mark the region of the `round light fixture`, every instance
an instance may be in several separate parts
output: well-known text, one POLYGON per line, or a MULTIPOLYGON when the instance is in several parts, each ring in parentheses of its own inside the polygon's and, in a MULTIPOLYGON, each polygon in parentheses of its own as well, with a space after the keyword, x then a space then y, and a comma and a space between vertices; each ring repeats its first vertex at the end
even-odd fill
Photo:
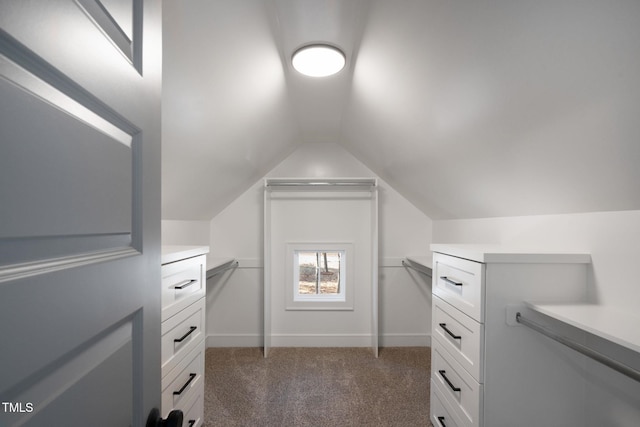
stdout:
POLYGON ((337 73, 344 68, 346 61, 344 53, 334 46, 323 44, 314 44, 305 46, 295 51, 292 57, 292 65, 297 71, 305 75, 315 77, 322 77, 332 75, 337 73))

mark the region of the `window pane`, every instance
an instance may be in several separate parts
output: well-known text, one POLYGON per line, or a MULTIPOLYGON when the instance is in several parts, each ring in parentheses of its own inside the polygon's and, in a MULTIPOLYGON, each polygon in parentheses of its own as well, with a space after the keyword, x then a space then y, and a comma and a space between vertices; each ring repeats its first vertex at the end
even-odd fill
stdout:
POLYGON ((322 252, 320 255, 320 280, 319 293, 324 294, 340 294, 340 253, 334 252, 322 252))
MULTIPOLYGON (((288 243, 287 250, 291 257, 287 264, 287 268, 293 267, 290 275, 291 279, 285 280, 286 284, 289 289, 286 293, 287 310, 296 310, 300 309, 319 310, 342 309, 342 306, 347 305, 349 286, 347 279, 350 253, 352 245, 348 243, 315 244, 311 243, 288 243)), ((345 309, 352 310, 352 298, 345 309)))
POLYGON ((317 252, 298 252, 299 276, 298 294, 317 294, 317 282, 318 266, 317 261, 318 259, 317 252))

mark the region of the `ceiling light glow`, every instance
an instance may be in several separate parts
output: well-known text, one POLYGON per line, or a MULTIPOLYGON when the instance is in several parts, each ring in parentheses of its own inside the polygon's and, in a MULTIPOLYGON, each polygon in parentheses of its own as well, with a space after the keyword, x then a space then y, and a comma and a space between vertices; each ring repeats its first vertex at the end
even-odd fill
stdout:
POLYGON ((303 47, 297 50, 292 57, 292 65, 297 71, 305 75, 313 77, 323 77, 335 74, 342 70, 346 63, 346 59, 344 53, 337 48, 329 45, 323 45, 317 44, 303 47))

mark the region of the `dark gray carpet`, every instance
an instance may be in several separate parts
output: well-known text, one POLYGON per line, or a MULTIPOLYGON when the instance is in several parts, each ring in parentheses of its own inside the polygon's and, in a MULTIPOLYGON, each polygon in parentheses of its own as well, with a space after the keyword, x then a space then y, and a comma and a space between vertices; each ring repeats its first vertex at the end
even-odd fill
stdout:
POLYGON ((375 359, 369 348, 274 348, 265 360, 261 348, 207 348, 206 353, 205 396, 205 426, 324 426, 429 426, 429 389, 430 349, 426 347, 381 348, 379 358, 375 359))

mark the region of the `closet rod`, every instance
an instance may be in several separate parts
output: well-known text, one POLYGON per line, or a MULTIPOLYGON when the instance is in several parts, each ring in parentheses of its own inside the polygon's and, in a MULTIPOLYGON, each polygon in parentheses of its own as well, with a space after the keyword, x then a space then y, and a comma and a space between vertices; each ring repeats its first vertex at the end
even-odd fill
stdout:
POLYGON ((516 315, 516 321, 521 324, 530 328, 584 355, 605 365, 639 382, 640 382, 640 371, 630 367, 607 356, 570 339, 555 333, 551 331, 547 328, 523 317, 519 311, 516 315))
POLYGON ((239 266, 239 261, 234 261, 225 267, 212 269, 207 272, 208 273, 206 277, 208 279, 221 273, 230 269, 235 268, 239 266))
POLYGON ((414 270, 432 277, 432 273, 429 269, 425 268, 421 268, 417 267, 410 262, 411 261, 407 262, 406 260, 402 260, 401 262, 404 267, 410 268, 414 270))
POLYGON ((324 186, 353 186, 358 187, 375 186, 375 182, 359 181, 342 181, 338 182, 322 181, 306 182, 291 181, 289 182, 267 182, 266 186, 271 187, 292 187, 303 186, 307 187, 312 186, 324 186))

